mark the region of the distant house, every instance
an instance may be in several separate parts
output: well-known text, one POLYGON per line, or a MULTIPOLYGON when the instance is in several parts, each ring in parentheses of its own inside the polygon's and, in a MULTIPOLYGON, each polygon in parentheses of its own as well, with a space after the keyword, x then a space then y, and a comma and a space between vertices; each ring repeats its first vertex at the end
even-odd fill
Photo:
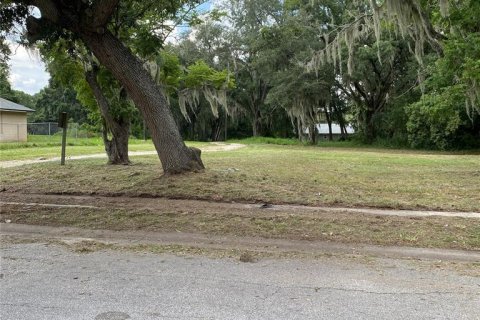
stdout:
POLYGON ((0 98, 0 142, 23 142, 27 141, 27 112, 33 112, 33 110, 24 106, 10 101, 2 98, 0 98))
MULTIPOLYGON (((327 123, 318 123, 320 124, 316 124, 317 134, 320 139, 328 140, 329 136, 329 128, 327 123)), ((332 137, 335 141, 336 140, 340 139, 341 135, 341 129, 339 125, 334 123, 332 123, 332 137)), ((347 134, 353 134, 355 131, 352 126, 348 125, 346 128, 347 134)))

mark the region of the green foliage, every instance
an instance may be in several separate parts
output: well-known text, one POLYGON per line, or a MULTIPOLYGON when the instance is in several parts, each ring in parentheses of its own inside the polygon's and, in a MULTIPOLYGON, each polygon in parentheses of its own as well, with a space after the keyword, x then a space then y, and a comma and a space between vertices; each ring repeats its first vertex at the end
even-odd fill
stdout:
POLYGON ((467 109, 466 112, 471 118, 475 115, 480 115, 480 33, 470 33, 466 35, 454 34, 444 43, 444 56, 438 59, 432 67, 432 73, 431 78, 426 82, 427 89, 433 90, 443 88, 450 86, 457 86, 457 90, 461 90, 464 95, 463 102, 467 109))
POLYGON ((424 83, 426 94, 416 103, 409 105, 406 109, 409 116, 407 127, 411 146, 423 148, 452 149, 478 147, 480 143, 480 28, 478 17, 480 13, 480 4, 475 1, 464 1, 452 7, 450 18, 444 23, 452 30, 443 42, 443 56, 428 65, 429 76, 424 83))
POLYGON ((123 118, 130 119, 134 113, 136 109, 135 109, 132 101, 128 97, 125 91, 117 80, 113 76, 109 71, 104 68, 101 68, 98 73, 97 80, 101 88, 104 95, 109 102, 109 112, 113 117, 118 118, 123 118))
POLYGON ((121 1, 118 8, 118 14, 111 25, 112 31, 138 55, 149 60, 156 56, 159 50, 163 47, 166 37, 172 33, 177 25, 185 23, 196 23, 198 19, 198 14, 194 8, 203 1, 197 0, 171 0, 167 1, 147 0, 143 1, 121 1))
POLYGON ((186 88, 196 88, 206 86, 210 86, 216 89, 230 89, 235 87, 235 81, 233 77, 229 75, 227 70, 217 71, 206 64, 204 60, 199 60, 192 65, 188 66, 185 74, 181 78, 181 80, 184 84, 186 88))
POLYGON ((20 102, 16 94, 12 88, 9 79, 10 72, 8 63, 9 54, 11 53, 6 41, 0 37, 0 97, 11 101, 19 103, 20 102))
POLYGON ((8 47, 4 47, 4 40, 6 39, 7 33, 17 25, 21 25, 24 20, 28 14, 28 9, 27 5, 23 4, 19 4, 9 0, 5 0, 0 3, 0 41, 2 45, 0 47, 0 62, 6 62, 9 53, 8 47))
POLYGON ((432 93, 424 95, 420 101, 406 107, 408 117, 407 128, 409 141, 412 147, 416 148, 437 149, 443 150, 470 147, 477 147, 480 145, 479 141, 473 145, 467 145, 473 142, 473 139, 467 137, 471 128, 471 123, 466 114, 464 104, 464 92, 462 86, 457 85, 449 87, 441 93, 432 93))
POLYGON ((76 98, 76 92, 71 88, 65 87, 51 79, 48 87, 41 90, 36 96, 37 100, 34 109, 37 111, 32 114, 31 122, 56 122, 58 119, 58 114, 61 112, 67 112, 70 119, 74 122, 79 123, 83 123, 87 121, 87 112, 84 107, 76 98))
POLYGON ((9 75, 8 65, 5 63, 0 63, 0 97, 14 102, 18 102, 18 101, 11 87, 10 83, 8 79, 9 75))
POLYGON ((13 90, 13 92, 18 103, 31 109, 35 109, 36 104, 38 99, 38 94, 34 95, 31 95, 24 92, 23 91, 13 90))
POLYGON ((167 90, 171 95, 179 86, 180 79, 183 73, 181 68, 179 58, 174 54, 170 53, 163 49, 158 56, 157 62, 157 66, 161 66, 159 76, 160 78, 155 80, 158 82, 167 87, 167 90))
MULTIPOLYGON (((96 99, 91 88, 86 79, 86 72, 97 67, 93 57, 88 52, 86 48, 80 43, 76 43, 60 40, 48 46, 44 46, 41 51, 44 59, 47 64, 47 68, 55 81, 60 85, 66 88, 73 89, 76 93, 76 99, 88 110, 88 119, 89 125, 99 128, 102 122, 102 119, 96 99)), ((126 118, 130 119, 134 113, 134 108, 132 103, 128 100, 119 83, 106 69, 100 67, 97 73, 97 81, 101 88, 103 94, 109 103, 109 112, 115 119, 126 118)))
POLYGON ((130 42, 133 47, 135 48, 135 52, 141 56, 146 57, 150 56, 156 52, 163 44, 163 41, 158 36, 154 36, 148 28, 141 28, 133 31, 130 42))
MULTIPOLYGON (((480 140, 480 26, 480 0, 450 1, 449 16, 437 0, 391 1, 376 1, 384 10, 390 8, 392 12, 380 14, 374 22, 370 1, 302 0, 226 0, 205 14, 194 9, 201 1, 145 1, 121 1, 108 26, 109 30, 142 59, 156 65, 152 74, 168 96, 171 107, 183 135, 192 139, 217 140, 226 130, 229 137, 245 137, 252 134, 290 137, 302 134, 304 127, 326 119, 328 115, 336 122, 352 122, 358 129, 354 143, 369 141, 375 146, 411 146, 417 148, 451 149, 476 146, 480 140), (189 24, 193 32, 178 43, 163 48, 165 39, 180 24, 189 24), (305 67, 313 54, 325 48, 322 67, 306 71, 305 67), (409 16, 410 4, 418 4, 432 24, 424 21, 414 26, 420 16, 409 16), (436 39, 412 39, 429 31, 436 39), (421 52, 420 66, 413 57, 421 52), (424 79, 421 91, 418 81, 424 79)), ((83 76, 91 61, 85 61, 86 51, 72 35, 44 30, 51 35, 46 40, 48 67, 55 79, 49 88, 34 98, 12 91, 8 82, 8 66, 2 63, 8 58, 5 34, 17 23, 22 23, 27 15, 26 7, 11 1, 3 1, 0 10, 0 95, 39 110, 33 116, 37 120, 48 119, 65 105, 51 99, 59 99, 71 103, 71 88, 75 89, 78 101, 89 110, 86 122, 93 126, 101 122, 95 99, 83 76), (62 93, 58 86, 70 88, 62 93)), ((142 135, 142 122, 118 83, 107 71, 100 69, 98 80, 116 116, 129 115, 133 121, 133 132, 142 135)))

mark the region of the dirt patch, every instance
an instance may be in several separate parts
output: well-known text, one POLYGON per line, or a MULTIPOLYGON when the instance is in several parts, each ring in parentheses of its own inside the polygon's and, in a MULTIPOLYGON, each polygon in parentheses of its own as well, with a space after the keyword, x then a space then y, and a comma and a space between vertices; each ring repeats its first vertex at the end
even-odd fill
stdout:
POLYGON ((255 204, 221 203, 202 201, 143 198, 78 196, 74 197, 67 196, 27 195, 4 193, 11 202, 2 205, 1 220, 17 223, 60 227, 69 226, 90 229, 100 229, 121 231, 134 230, 149 232, 170 232, 197 233, 214 236, 249 237, 258 237, 268 239, 277 239, 311 241, 326 241, 356 244, 360 243, 389 246, 408 246, 476 250, 480 249, 480 220, 455 217, 412 216, 408 217, 367 213, 322 209, 310 207, 304 210, 299 206, 292 210, 286 207, 266 206, 255 204))
POLYGON ((135 231, 121 231, 86 229, 67 227, 56 227, 9 224, 1 224, 2 242, 40 242, 45 241, 65 245, 78 252, 86 253, 106 249, 115 249, 141 251, 146 251, 156 253, 171 253, 183 255, 196 254, 222 258, 226 257, 240 259, 244 262, 253 262, 260 258, 270 257, 275 258, 323 258, 333 256, 351 258, 358 258, 371 256, 380 257, 428 260, 441 261, 464 262, 477 265, 480 260, 480 252, 423 248, 401 247, 390 247, 361 244, 350 244, 334 243, 326 241, 307 241, 276 239, 268 239, 257 237, 240 237, 205 235, 193 233, 182 233, 176 232, 170 233, 135 231))

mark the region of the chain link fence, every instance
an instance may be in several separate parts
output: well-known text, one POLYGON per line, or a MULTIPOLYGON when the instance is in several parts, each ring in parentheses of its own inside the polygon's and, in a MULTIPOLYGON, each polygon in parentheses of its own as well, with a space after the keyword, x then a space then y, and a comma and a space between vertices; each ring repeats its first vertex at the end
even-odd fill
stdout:
MULTIPOLYGON (((54 122, 45 122, 43 123, 27 123, 27 129, 28 135, 56 136, 62 135, 62 128, 58 127, 58 123, 54 122)), ((75 123, 69 123, 67 127, 67 136, 73 138, 85 138, 96 137, 100 136, 100 133, 93 133, 89 131, 82 129, 79 124, 75 123)))
POLYGON ((59 132, 61 132, 61 128, 59 128, 57 123, 50 122, 46 122, 44 123, 28 123, 27 131, 29 135, 47 135, 49 136, 54 135, 59 132))

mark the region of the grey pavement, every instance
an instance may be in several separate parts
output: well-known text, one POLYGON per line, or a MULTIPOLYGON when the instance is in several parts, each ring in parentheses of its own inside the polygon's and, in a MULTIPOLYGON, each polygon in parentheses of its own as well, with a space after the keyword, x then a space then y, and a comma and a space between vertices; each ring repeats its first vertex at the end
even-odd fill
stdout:
POLYGON ((450 269, 436 268, 429 263, 407 260, 379 259, 324 258, 317 260, 261 260, 255 263, 243 263, 233 259, 213 259, 199 256, 185 257, 114 251, 103 251, 85 254, 76 253, 60 246, 40 243, 28 244, 13 244, 3 243, 1 251, 0 302, 0 316, 1 320, 42 319, 239 319, 480 319, 480 278, 460 273, 450 269))

